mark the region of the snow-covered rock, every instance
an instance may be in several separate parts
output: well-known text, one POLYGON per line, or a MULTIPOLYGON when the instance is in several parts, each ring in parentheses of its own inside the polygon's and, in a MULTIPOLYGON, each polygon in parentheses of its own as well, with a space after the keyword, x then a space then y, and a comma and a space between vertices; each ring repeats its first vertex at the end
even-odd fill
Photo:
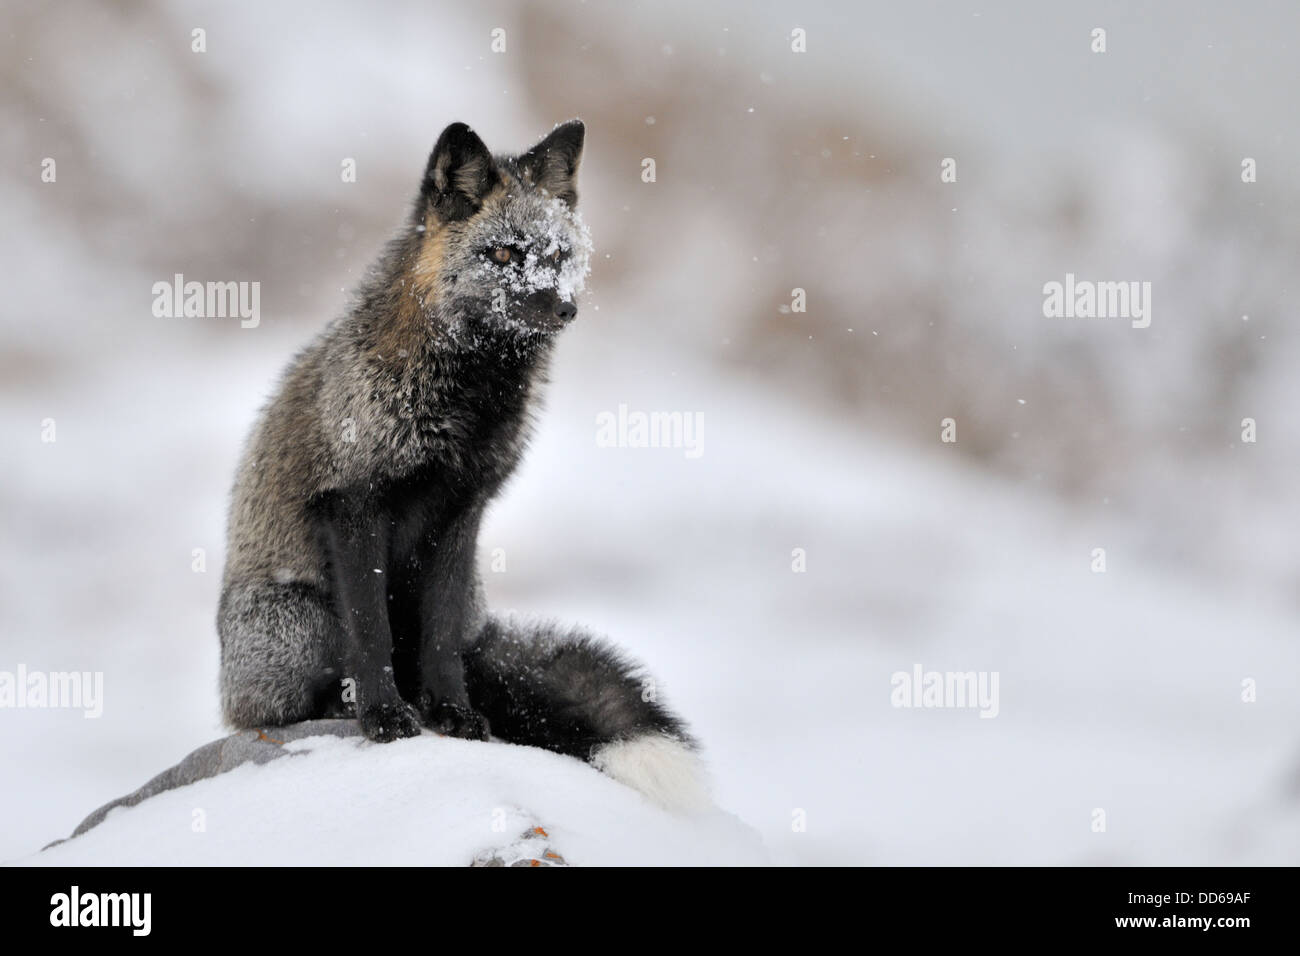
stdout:
POLYGON ((69 838, 17 863, 33 865, 621 865, 764 864, 768 858, 757 832, 716 807, 692 814, 672 814, 580 761, 531 747, 457 740, 430 734, 380 745, 359 738, 354 721, 312 722, 237 734, 205 745, 131 794, 96 811, 69 838))

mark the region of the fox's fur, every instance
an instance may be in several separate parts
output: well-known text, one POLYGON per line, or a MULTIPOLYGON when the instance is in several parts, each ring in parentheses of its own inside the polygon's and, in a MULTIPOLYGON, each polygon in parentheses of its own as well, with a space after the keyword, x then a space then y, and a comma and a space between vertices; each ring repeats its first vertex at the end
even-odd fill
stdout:
POLYGON ((694 743, 680 720, 644 691, 639 672, 608 645, 578 631, 500 619, 486 613, 475 557, 480 518, 523 454, 532 406, 557 332, 577 314, 573 300, 588 271, 589 240, 574 207, 585 127, 576 121, 561 125, 530 151, 518 157, 494 157, 465 124, 448 126, 433 149, 410 218, 360 286, 354 306, 294 359, 251 436, 235 481, 229 524, 229 548, 219 612, 222 705, 228 723, 244 729, 354 713, 367 737, 380 742, 419 734, 422 726, 464 738, 498 737, 581 757, 663 802, 695 802, 701 791, 679 783, 697 770, 694 743))

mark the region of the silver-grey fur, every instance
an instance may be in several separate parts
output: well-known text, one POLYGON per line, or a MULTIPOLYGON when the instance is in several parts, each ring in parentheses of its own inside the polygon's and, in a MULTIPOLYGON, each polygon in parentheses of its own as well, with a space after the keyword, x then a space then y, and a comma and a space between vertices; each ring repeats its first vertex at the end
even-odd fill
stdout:
POLYGON ((574 210, 583 126, 570 122, 520 157, 493 157, 463 123, 448 127, 432 154, 410 218, 362 283, 353 306, 293 360, 250 437, 236 476, 229 519, 229 543, 218 620, 222 651, 221 696, 225 719, 237 728, 258 727, 351 713, 341 680, 366 673, 354 708, 368 736, 381 740, 410 735, 416 707, 423 723, 463 736, 486 736, 486 719, 500 736, 586 757, 603 742, 656 732, 691 743, 679 719, 642 694, 637 670, 611 649, 585 634, 489 618, 472 556, 479 515, 522 458, 536 396, 555 335, 577 312, 570 302, 587 271, 588 238, 574 210), (337 546, 340 540, 368 541, 358 528, 383 537, 384 582, 375 608, 345 591, 373 589, 366 557, 337 546), (391 622, 392 633, 370 647, 376 628, 361 618, 391 622), (368 705, 389 708, 366 721, 368 705), (421 646, 402 629, 420 631, 421 646))

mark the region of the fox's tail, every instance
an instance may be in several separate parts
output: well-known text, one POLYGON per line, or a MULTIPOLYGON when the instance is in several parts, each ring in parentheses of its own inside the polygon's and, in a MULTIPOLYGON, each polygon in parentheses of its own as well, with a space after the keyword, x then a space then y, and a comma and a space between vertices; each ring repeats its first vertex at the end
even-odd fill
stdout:
POLYGON ((662 805, 675 809, 698 809, 710 804, 707 783, 697 747, 681 720, 657 702, 653 683, 615 649, 579 629, 561 629, 552 624, 490 617, 476 645, 464 655, 470 704, 488 719, 493 734, 511 742, 535 746, 578 757, 662 805))

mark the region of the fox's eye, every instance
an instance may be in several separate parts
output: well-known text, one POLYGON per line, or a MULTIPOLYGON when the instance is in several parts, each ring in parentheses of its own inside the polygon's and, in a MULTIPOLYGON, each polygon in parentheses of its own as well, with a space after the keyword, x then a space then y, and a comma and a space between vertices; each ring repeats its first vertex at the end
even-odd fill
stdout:
POLYGON ((491 252, 491 256, 494 261, 499 264, 508 264, 511 260, 513 256, 513 251, 508 247, 500 246, 494 248, 491 252))

